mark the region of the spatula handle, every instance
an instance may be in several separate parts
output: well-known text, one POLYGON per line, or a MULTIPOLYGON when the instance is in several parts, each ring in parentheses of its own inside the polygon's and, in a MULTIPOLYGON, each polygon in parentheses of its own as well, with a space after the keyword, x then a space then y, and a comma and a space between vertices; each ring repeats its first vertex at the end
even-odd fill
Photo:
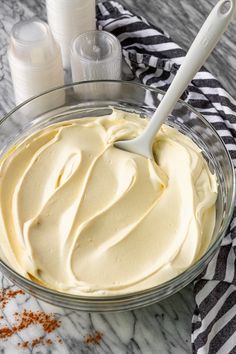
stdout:
POLYGON ((220 0, 211 12, 199 32, 192 44, 187 54, 172 83, 158 107, 144 133, 146 135, 141 138, 150 139, 152 141, 160 127, 173 109, 177 101, 195 75, 200 69, 226 29, 234 14, 236 9, 236 0, 220 0))

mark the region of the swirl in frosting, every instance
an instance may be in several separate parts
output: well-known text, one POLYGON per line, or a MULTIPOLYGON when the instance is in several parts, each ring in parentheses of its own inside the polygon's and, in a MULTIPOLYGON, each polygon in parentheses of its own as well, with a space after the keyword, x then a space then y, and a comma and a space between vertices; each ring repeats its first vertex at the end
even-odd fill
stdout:
POLYGON ((145 289, 162 283, 174 277, 192 265, 206 250, 211 240, 215 223, 215 204, 217 196, 216 176, 211 173, 199 147, 189 138, 173 128, 163 125, 155 140, 154 147, 155 161, 116 148, 113 144, 116 140, 132 138, 140 134, 148 122, 134 114, 114 110, 112 114, 103 117, 77 119, 54 124, 35 132, 10 150, 2 159, 0 170, 0 215, 1 241, 0 252, 1 258, 22 275, 50 288, 65 292, 82 295, 104 295, 121 294, 145 289))

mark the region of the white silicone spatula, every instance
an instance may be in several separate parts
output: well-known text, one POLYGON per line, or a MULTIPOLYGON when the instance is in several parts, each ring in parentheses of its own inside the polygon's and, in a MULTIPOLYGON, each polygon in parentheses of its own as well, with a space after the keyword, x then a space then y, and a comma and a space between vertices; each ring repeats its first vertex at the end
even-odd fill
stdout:
POLYGON ((234 14, 236 9, 236 0, 220 0, 213 9, 206 20, 191 46, 186 56, 173 81, 152 117, 150 122, 141 135, 134 139, 123 141, 116 141, 115 146, 124 150, 142 155, 148 158, 153 159, 152 147, 154 139, 158 131, 165 120, 172 111, 177 101, 195 75, 204 63, 211 52, 226 29, 234 14))

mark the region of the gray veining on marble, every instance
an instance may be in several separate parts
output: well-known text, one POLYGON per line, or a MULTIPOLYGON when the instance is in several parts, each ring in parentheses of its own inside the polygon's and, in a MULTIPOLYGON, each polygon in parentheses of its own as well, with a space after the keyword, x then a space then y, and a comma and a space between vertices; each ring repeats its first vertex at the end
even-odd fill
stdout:
MULTIPOLYGON (((46 346, 36 347, 32 350, 28 349, 23 350, 18 348, 17 344, 23 341, 31 341, 35 338, 44 334, 38 326, 32 326, 16 335, 8 340, 0 342, 0 353, 5 354, 22 353, 47 354, 52 353, 71 354, 75 354, 79 353, 84 354, 92 353, 101 354, 168 354, 186 354, 190 353, 190 339, 189 335, 191 326, 191 316, 193 307, 192 292, 192 288, 189 286, 179 293, 160 303, 141 309, 133 311, 120 313, 100 314, 83 313, 51 306, 28 295, 18 295, 14 301, 12 300, 0 313, 4 318, 1 322, 1 327, 12 321, 14 312, 20 312, 25 309, 34 311, 39 310, 55 313, 61 321, 61 325, 59 329, 52 334, 47 335, 46 339, 51 338, 54 343, 50 346, 46 346), (84 337, 95 331, 103 332, 103 337, 100 345, 84 344, 84 337), (56 336, 60 336, 64 340, 62 344, 57 343, 56 336)), ((1 280, 1 287, 6 289, 10 287, 14 289, 8 280, 2 277, 1 280)))
MULTIPOLYGON (((0 310, 0 314, 5 318, 0 321, 0 327, 13 322, 13 314, 25 309, 42 310, 56 313, 61 322, 60 328, 55 332, 46 336, 54 341, 51 346, 39 346, 32 349, 19 349, 17 344, 23 341, 31 340, 43 334, 39 326, 32 326, 5 341, 0 341, 0 354, 24 353, 41 354, 57 353, 64 354, 157 354, 187 354, 191 353, 190 335, 191 331, 191 319, 194 306, 192 291, 192 286, 188 286, 184 290, 162 302, 142 309, 130 312, 110 314, 89 314, 67 310, 49 305, 28 295, 19 295, 6 306, 4 310, 0 310), (98 330, 104 334, 100 345, 84 344, 84 336, 98 330), (64 342, 60 345, 55 339, 58 334, 64 342)), ((173 39, 186 49, 215 1, 211 0, 203 0, 199 1, 193 0, 120 0, 120 2, 136 12, 144 16, 153 23, 163 28, 170 33, 173 39)), ((14 106, 13 94, 6 54, 9 33, 13 24, 20 20, 34 16, 45 19, 45 10, 44 1, 38 0, 0 0, 0 117, 14 106)), ((236 21, 234 21, 221 43, 210 58, 207 66, 220 80, 227 89, 234 95, 236 86, 234 78, 236 74, 236 43, 234 32, 236 21)), ((0 290, 14 287, 11 283, 0 274, 0 290)))

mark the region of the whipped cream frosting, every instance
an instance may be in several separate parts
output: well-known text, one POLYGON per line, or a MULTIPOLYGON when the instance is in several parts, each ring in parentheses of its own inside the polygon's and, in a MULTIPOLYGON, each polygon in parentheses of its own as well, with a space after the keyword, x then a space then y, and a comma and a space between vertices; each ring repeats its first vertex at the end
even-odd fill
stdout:
POLYGON ((114 147, 113 142, 120 139, 130 139, 140 134, 148 122, 135 114, 114 110, 112 114, 103 117, 78 119, 56 123, 33 133, 11 149, 2 159, 0 167, 0 257, 22 275, 50 288, 65 292, 82 295, 103 295, 122 294, 140 290, 160 284, 176 276, 192 265, 206 250, 211 240, 215 223, 217 188, 216 176, 211 173, 199 147, 189 138, 173 128, 163 124, 155 140, 154 147, 155 161, 114 147))

